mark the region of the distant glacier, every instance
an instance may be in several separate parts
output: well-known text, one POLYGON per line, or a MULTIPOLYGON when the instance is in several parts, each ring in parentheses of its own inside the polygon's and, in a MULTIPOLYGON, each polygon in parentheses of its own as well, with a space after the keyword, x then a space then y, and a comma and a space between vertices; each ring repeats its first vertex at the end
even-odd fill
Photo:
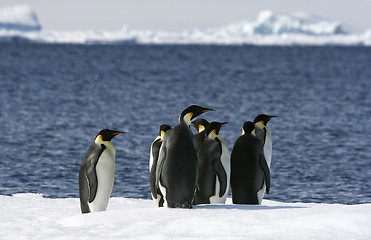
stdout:
POLYGON ((25 5, 17 6, 0 9, 0 41, 11 41, 15 39, 22 39, 30 41, 45 43, 99 44, 124 43, 151 44, 243 44, 266 45, 358 45, 371 46, 371 29, 366 30, 363 34, 354 34, 341 23, 337 21, 329 20, 303 12, 289 13, 290 14, 275 13, 269 10, 262 10, 254 21, 242 21, 219 27, 203 29, 195 29, 179 32, 173 32, 134 30, 125 25, 120 30, 114 31, 49 31, 43 30, 38 20, 37 15, 29 6, 25 5))

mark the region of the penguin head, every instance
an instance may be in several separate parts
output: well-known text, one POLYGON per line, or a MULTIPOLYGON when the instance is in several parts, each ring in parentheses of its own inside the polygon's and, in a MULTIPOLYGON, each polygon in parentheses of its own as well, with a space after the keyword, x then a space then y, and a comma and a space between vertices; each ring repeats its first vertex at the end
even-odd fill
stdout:
POLYGON ((209 122, 206 120, 202 118, 198 119, 197 119, 192 122, 191 121, 191 125, 195 127, 198 132, 200 132, 204 131, 207 126, 208 126, 209 122))
POLYGON ((188 126, 191 124, 191 120, 196 117, 200 115, 205 112, 210 111, 214 111, 214 109, 206 108, 196 105, 192 105, 187 108, 181 113, 179 121, 184 121, 188 126))
POLYGON ((164 134, 166 131, 171 129, 171 126, 167 125, 168 124, 164 124, 160 126, 160 130, 159 134, 161 138, 162 140, 164 135, 164 134))
POLYGON ((100 131, 97 136, 96 139, 98 138, 103 141, 111 141, 115 136, 126 132, 112 130, 108 129, 104 129, 100 131))
POLYGON ((254 124, 257 123, 262 122, 262 123, 265 127, 269 121, 273 118, 278 117, 276 116, 270 116, 265 114, 261 114, 257 116, 254 120, 254 124))
POLYGON ((255 128, 255 126, 253 122, 249 121, 248 121, 244 123, 243 126, 242 131, 242 135, 247 134, 251 134, 255 128))
POLYGON ((219 122, 212 122, 206 127, 205 132, 206 136, 207 136, 212 139, 213 139, 219 134, 220 128, 224 125, 228 123, 226 122, 221 123, 219 122))

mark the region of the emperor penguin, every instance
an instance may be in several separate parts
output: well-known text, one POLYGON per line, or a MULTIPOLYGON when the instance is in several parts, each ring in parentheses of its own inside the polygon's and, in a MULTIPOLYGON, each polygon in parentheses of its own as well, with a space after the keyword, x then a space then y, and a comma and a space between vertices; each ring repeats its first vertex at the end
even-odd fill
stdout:
POLYGON ((253 135, 254 135, 258 137, 262 142, 263 143, 264 155, 267 162, 269 168, 270 168, 272 155, 272 146, 271 133, 268 127, 267 128, 267 123, 273 118, 278 117, 276 116, 269 116, 265 114, 259 114, 254 120, 255 130, 254 128, 253 135))
POLYGON ((116 150, 113 144, 110 142, 114 136, 125 132, 120 131, 116 131, 108 129, 104 129, 99 132, 94 141, 90 146, 81 164, 79 175, 79 190, 81 210, 84 213, 101 211, 105 211, 113 188, 115 169, 115 154, 116 150))
POLYGON ((219 122, 212 122, 206 126, 205 133, 206 137, 200 147, 197 153, 198 159, 198 187, 195 194, 194 204, 204 204, 225 203, 229 191, 230 177, 230 157, 228 148, 226 144, 219 134, 220 129, 226 122, 221 123, 219 122))
POLYGON ((191 125, 195 127, 198 132, 198 133, 194 135, 196 143, 196 150, 198 151, 205 138, 205 131, 204 131, 209 123, 208 121, 202 118, 198 118, 200 119, 197 119, 192 122, 191 121, 191 125))
POLYGON ((154 141, 151 146, 150 151, 150 158, 149 165, 150 177, 149 177, 152 196, 152 198, 154 202, 157 207, 163 206, 163 196, 162 196, 160 191, 156 190, 155 191, 156 170, 158 159, 160 149, 162 142, 163 137, 166 131, 172 128, 168 124, 164 124, 160 126, 160 130, 159 135, 154 141))
POLYGON ((257 137, 252 134, 255 127, 253 123, 249 121, 244 123, 242 130, 242 135, 235 141, 231 155, 231 180, 232 202, 235 204, 258 204, 260 205, 264 196, 264 190, 269 194, 270 188, 270 171, 264 156, 263 144, 257 137))
MULTIPOLYGON (((174 128, 167 131, 164 135, 161 146, 156 171, 156 175, 155 190, 159 189, 164 199, 164 207, 175 208, 192 208, 192 204, 197 184, 198 170, 198 161, 194 137, 190 128, 191 120, 195 117, 205 112, 214 110, 195 105, 191 105, 182 112, 179 118, 179 122, 174 128)), ((155 195, 156 191, 151 193, 155 195)))

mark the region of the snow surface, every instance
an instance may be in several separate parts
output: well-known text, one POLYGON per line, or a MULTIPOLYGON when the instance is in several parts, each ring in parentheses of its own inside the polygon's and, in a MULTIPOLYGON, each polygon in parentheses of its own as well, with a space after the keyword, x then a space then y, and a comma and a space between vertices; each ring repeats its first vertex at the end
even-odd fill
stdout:
POLYGON ((172 239, 296 239, 366 239, 371 239, 371 204, 350 205, 332 204, 286 203, 264 200, 262 206, 233 205, 230 198, 225 205, 201 205, 191 209, 178 209, 156 208, 151 200, 120 198, 111 198, 108 206, 107 211, 87 214, 80 214, 79 198, 56 199, 44 198, 39 194, 17 194, 13 196, 0 196, 0 239, 172 239))
POLYGON ((302 12, 286 14, 281 14, 266 10, 260 12, 255 21, 243 21, 216 28, 200 29, 196 29, 180 32, 169 32, 137 30, 131 30, 126 24, 121 30, 115 31, 34 31, 42 29, 37 20, 36 14, 26 5, 22 5, 0 9, 0 40, 10 41, 16 38, 39 42, 50 43, 100 44, 115 43, 162 44, 245 44, 268 45, 323 45, 327 44, 342 45, 362 45, 371 46, 371 37, 370 30, 366 30, 364 34, 350 34, 340 22, 328 20, 302 12))
POLYGON ((38 21, 36 13, 27 5, 17 5, 19 6, 8 7, 0 9, 0 30, 21 31, 37 31, 41 30, 41 26, 38 21))

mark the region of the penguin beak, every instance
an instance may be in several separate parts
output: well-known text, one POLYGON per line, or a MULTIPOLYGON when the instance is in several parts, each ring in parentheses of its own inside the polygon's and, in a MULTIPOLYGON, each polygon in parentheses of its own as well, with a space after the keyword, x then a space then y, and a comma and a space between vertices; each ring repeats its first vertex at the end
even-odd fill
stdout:
POLYGON ((278 116, 271 116, 270 115, 269 120, 273 118, 276 118, 278 116))
POLYGON ((203 113, 210 111, 216 111, 214 109, 204 108, 206 109, 202 110, 202 114, 203 113))
POLYGON ((226 125, 224 124, 228 124, 228 122, 224 122, 220 124, 222 125, 220 126, 226 125))
POLYGON ((117 131, 111 134, 114 136, 125 133, 126 132, 121 131, 117 131))

